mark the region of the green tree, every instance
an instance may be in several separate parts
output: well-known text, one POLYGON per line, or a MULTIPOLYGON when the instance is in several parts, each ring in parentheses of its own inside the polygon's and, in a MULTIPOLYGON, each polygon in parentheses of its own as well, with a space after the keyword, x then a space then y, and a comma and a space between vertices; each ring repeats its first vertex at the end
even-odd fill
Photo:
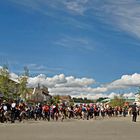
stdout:
POLYGON ((136 93, 138 96, 138 101, 140 101, 140 87, 136 93))
POLYGON ((26 96, 28 95, 26 95, 28 91, 27 90, 27 86, 29 74, 29 71, 27 67, 24 67, 24 71, 23 75, 19 76, 19 85, 18 94, 22 99, 26 100, 26 96))
POLYGON ((125 100, 122 95, 118 96, 114 96, 114 99, 111 100, 110 105, 113 107, 118 106, 123 107, 125 102, 125 100))
POLYGON ((7 66, 3 66, 0 70, 0 90, 3 94, 5 98, 9 98, 9 91, 10 93, 9 88, 11 86, 11 82, 9 85, 9 77, 10 79, 9 71, 7 66))
POLYGON ((61 96, 57 95, 53 97, 54 104, 56 104, 60 103, 60 97, 61 96))

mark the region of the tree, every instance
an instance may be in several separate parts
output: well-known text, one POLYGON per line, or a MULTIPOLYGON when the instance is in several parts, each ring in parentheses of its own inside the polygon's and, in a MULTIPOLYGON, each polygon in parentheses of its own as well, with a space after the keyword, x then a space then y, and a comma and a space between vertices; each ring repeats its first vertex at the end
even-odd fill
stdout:
POLYGON ((139 102, 140 102, 140 88, 139 88, 136 94, 139 102))
POLYGON ((8 68, 5 64, 0 70, 0 90, 3 94, 5 98, 9 98, 9 91, 10 93, 9 88, 11 86, 11 82, 10 84, 9 79, 10 77, 8 68))
POLYGON ((53 100, 54 104, 56 104, 60 103, 60 96, 59 95, 55 95, 53 100))
POLYGON ((24 71, 23 75, 29 77, 29 70, 27 66, 24 67, 24 71))
POLYGON ((26 95, 28 91, 27 90, 27 85, 28 81, 29 71, 27 67, 24 67, 24 71, 23 76, 22 74, 19 78, 19 86, 18 95, 22 96, 20 97, 23 98, 25 101, 26 99, 26 95))
POLYGON ((113 107, 118 106, 123 107, 125 102, 125 100, 122 95, 118 96, 114 96, 114 99, 111 100, 110 105, 113 107))

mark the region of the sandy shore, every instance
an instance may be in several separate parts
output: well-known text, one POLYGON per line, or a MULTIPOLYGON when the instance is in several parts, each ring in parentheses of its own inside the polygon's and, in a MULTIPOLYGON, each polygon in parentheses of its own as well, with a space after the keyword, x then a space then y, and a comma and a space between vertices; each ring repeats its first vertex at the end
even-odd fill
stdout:
POLYGON ((140 139, 140 117, 139 117, 137 122, 136 123, 132 122, 130 117, 122 118, 124 117, 120 117, 116 118, 112 118, 110 119, 108 118, 104 119, 92 120, 86 121, 88 120, 64 120, 64 122, 56 122, 50 121, 52 122, 42 121, 30 121, 22 123, 8 124, 0 124, 0 140, 51 140, 136 140, 140 139))

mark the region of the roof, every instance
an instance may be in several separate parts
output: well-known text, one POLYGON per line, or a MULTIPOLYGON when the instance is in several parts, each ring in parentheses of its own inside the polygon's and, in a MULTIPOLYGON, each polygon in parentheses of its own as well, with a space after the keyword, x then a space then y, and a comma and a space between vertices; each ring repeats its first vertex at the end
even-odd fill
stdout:
POLYGON ((110 101, 112 100, 108 98, 103 100, 102 99, 101 103, 105 103, 110 101))
MULTIPOLYGON (((11 77, 9 78, 9 82, 10 80, 18 84, 21 83, 17 80, 19 79, 15 79, 11 77)), ((0 76, 2 76, 1 73, 0 76)))
POLYGON ((18 84, 21 83, 17 80, 19 79, 10 78, 9 79, 18 84))

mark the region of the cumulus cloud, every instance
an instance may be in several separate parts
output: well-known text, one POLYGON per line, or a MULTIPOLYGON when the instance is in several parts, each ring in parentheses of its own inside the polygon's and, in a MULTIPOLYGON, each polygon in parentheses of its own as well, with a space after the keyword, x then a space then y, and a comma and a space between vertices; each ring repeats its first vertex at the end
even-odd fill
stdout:
MULTIPOLYGON (((32 87, 36 87, 38 84, 43 85, 48 87, 49 89, 50 94, 55 95, 70 95, 74 97, 83 97, 92 98, 107 97, 112 98, 116 95, 117 97, 119 94, 120 93, 111 92, 110 94, 106 94, 109 93, 111 91, 122 89, 126 90, 124 89, 135 87, 139 87, 140 85, 140 74, 134 73, 136 74, 128 75, 124 75, 119 79, 112 82, 111 83, 99 86, 100 87, 93 88, 92 85, 96 83, 94 79, 88 78, 76 78, 72 76, 65 76, 64 74, 56 75, 52 77, 46 77, 46 75, 41 74, 35 77, 30 77, 28 81, 28 86, 32 87)), ((124 97, 130 97, 134 96, 134 93, 124 93, 124 97)))
POLYGON ((64 74, 56 75, 52 77, 46 77, 46 75, 41 74, 35 77, 30 77, 28 80, 28 87, 37 87, 39 83, 40 86, 44 86, 48 87, 50 94, 55 95, 69 95, 73 96, 77 95, 77 96, 81 94, 81 93, 85 95, 86 95, 86 94, 91 92, 91 87, 89 87, 93 84, 95 84, 95 80, 91 78, 84 78, 86 77, 80 78, 76 78, 73 76, 65 76, 64 74))
MULTIPOLYGON (((118 96, 119 98, 120 94, 118 93, 112 92, 108 94, 101 93, 91 94, 86 94, 72 95, 72 97, 84 98, 91 99, 107 98, 113 99, 115 97, 113 96, 118 96)), ((125 93, 122 95, 124 99, 133 98, 137 97, 138 96, 131 92, 129 93, 125 93)))
MULTIPOLYGON (((124 90, 124 91, 129 88, 131 88, 140 87, 140 74, 136 73, 135 73, 131 75, 123 75, 121 78, 114 81, 108 84, 101 85, 97 87, 93 88, 92 86, 96 83, 95 79, 91 78, 87 78, 85 77, 79 78, 72 76, 66 76, 63 74, 55 75, 52 77, 47 77, 46 75, 42 74, 39 75, 34 77, 29 77, 28 80, 28 87, 33 88, 38 86, 38 83, 40 86, 44 86, 48 87, 50 94, 55 95, 69 95, 73 97, 82 97, 82 98, 86 97, 92 99, 96 99, 102 97, 107 97, 112 98, 115 96, 121 95, 120 94, 115 92, 115 90, 125 89, 124 90)), ((18 80, 19 76, 16 74, 12 72, 10 72, 10 78, 15 81, 18 82, 18 80)), ((133 97, 135 96, 135 93, 131 92, 129 93, 125 93, 122 95, 126 98, 133 97)), ((1 66, 0 69, 2 68, 1 66)))
POLYGON ((102 85, 96 88, 92 89, 94 91, 92 92, 101 93, 110 91, 122 89, 126 89, 134 87, 140 87, 140 74, 136 73, 135 73, 131 75, 124 75, 119 79, 112 82, 111 83, 102 85))
POLYGON ((111 83, 106 86, 108 89, 109 90, 111 90, 114 89, 112 90, 117 89, 123 89, 131 87, 140 87, 140 74, 136 73, 135 73, 131 75, 124 75, 119 79, 111 83))
POLYGON ((28 86, 33 87, 37 86, 38 84, 43 85, 49 87, 84 87, 92 84, 96 82, 95 81, 94 79, 84 78, 76 78, 72 76, 70 76, 66 77, 64 74, 56 75, 52 77, 46 77, 46 75, 41 74, 35 77, 30 77, 28 81, 29 85, 28 83, 28 86))

